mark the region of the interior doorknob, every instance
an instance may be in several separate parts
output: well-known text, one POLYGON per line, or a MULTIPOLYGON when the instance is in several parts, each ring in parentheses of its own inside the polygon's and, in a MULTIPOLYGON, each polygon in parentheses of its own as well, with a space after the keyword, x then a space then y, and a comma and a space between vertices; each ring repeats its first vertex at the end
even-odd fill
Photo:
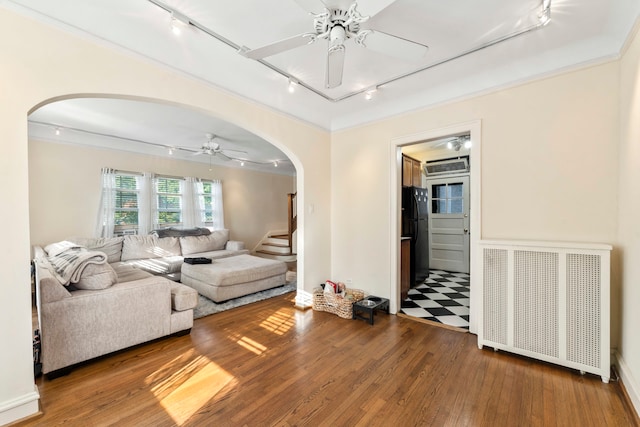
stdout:
POLYGON ((464 228, 464 233, 467 234, 468 234, 469 230, 468 228, 464 228))

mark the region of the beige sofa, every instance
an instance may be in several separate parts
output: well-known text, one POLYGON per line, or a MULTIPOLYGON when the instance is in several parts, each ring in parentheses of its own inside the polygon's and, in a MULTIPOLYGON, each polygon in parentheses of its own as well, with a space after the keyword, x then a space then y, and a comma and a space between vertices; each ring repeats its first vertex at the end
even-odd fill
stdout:
POLYGON ((163 277, 157 276, 124 264, 117 264, 112 267, 116 275, 115 282, 103 289, 81 289, 69 290, 54 275, 44 249, 35 247, 38 313, 40 319, 42 372, 52 378, 65 373, 72 365, 125 348, 172 334, 188 334, 193 324, 193 312, 198 300, 197 291, 163 277))
MULTIPOLYGON (((193 310, 198 302, 198 292, 191 287, 177 283, 185 257, 206 257, 214 260, 248 254, 242 242, 229 241, 229 230, 196 229, 198 235, 193 235, 191 230, 159 230, 159 233, 108 238, 71 238, 44 247, 34 247, 42 349, 42 371, 50 377, 63 373, 72 365, 125 348, 171 334, 189 333, 193 323, 193 310), (102 256, 97 264, 86 267, 79 282, 63 283, 56 271, 56 257, 44 249, 54 251, 62 242, 102 256)), ((249 285, 243 294, 255 292, 249 285)), ((284 278, 270 287, 284 283, 284 278)))
MULTIPOLYGON (((160 237, 156 235, 130 236, 110 238, 71 238, 65 240, 103 257, 100 262, 86 267, 78 283, 62 283, 51 260, 55 258, 42 247, 34 247, 38 311, 40 320, 42 372, 51 378, 64 373, 75 364, 135 345, 172 334, 188 334, 193 324, 193 311, 198 301, 198 294, 196 290, 176 282, 179 278, 184 256, 197 257, 222 258, 245 253, 242 242, 228 242, 229 230, 218 230, 202 236, 174 236, 160 237)), ((45 247, 52 251, 56 244, 45 247)))

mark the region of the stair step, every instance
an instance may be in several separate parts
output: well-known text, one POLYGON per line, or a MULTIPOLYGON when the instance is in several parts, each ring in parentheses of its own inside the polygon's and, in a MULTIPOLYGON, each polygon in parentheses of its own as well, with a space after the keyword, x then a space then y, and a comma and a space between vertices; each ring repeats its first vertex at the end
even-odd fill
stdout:
POLYGON ((259 250, 271 253, 275 253, 283 255, 288 255, 292 253, 291 248, 287 245, 282 246, 263 243, 260 248, 259 250))
MULTIPOLYGON (((264 250, 260 249, 262 250, 257 250, 256 252, 269 255, 283 255, 283 254, 278 252, 271 251, 267 250, 264 250)), ((284 255, 293 255, 295 256, 297 254, 291 253, 293 254, 286 253, 288 254, 284 254, 284 255)))
POLYGON ((265 239, 264 238, 263 244, 276 245, 281 245, 288 246, 288 239, 283 239, 270 237, 265 239))
POLYGON ((289 262, 296 261, 296 254, 282 254, 274 252, 261 250, 257 250, 254 254, 261 257, 265 258, 274 259, 282 261, 289 262))
POLYGON ((272 238, 281 239, 286 239, 288 242, 288 235, 286 234, 276 234, 275 235, 271 235, 268 237, 272 238))
POLYGON ((265 245, 276 247, 283 247, 287 248, 289 247, 288 242, 284 242, 284 243, 279 241, 275 242, 268 242, 266 241, 262 244, 265 245))

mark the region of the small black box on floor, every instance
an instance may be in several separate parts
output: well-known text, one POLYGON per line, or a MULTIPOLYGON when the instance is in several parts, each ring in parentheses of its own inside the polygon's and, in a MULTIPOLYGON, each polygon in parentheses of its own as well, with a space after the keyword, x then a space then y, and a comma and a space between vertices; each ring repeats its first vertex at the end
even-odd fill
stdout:
POLYGON ((369 296, 359 301, 358 301, 353 304, 353 312, 352 319, 360 319, 368 321, 370 325, 374 325, 374 315, 377 310, 385 310, 388 315, 389 311, 389 299, 373 296, 369 296))

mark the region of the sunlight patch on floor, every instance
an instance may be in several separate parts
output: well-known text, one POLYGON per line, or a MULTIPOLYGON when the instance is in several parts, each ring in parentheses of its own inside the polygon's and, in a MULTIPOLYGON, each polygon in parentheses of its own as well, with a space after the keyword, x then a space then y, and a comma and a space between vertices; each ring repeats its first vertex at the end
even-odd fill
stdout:
MULTIPOLYGON (((182 425, 187 421, 222 390, 229 385, 233 386, 237 381, 235 377, 210 360, 203 356, 196 356, 184 364, 184 356, 175 359, 171 363, 164 366, 159 370, 167 375, 151 388, 154 395, 164 409, 177 425, 182 425), (167 368, 171 365, 182 365, 179 369, 170 373, 167 368)), ((148 378, 149 383, 159 376, 154 374, 148 378)))
POLYGON ((273 332, 278 335, 282 335, 293 327, 294 323, 293 316, 290 314, 282 311, 278 311, 270 316, 259 325, 272 333, 273 332))
POLYGON ((260 355, 266 351, 267 347, 243 335, 239 340, 236 341, 239 345, 248 350, 258 355, 260 355))

